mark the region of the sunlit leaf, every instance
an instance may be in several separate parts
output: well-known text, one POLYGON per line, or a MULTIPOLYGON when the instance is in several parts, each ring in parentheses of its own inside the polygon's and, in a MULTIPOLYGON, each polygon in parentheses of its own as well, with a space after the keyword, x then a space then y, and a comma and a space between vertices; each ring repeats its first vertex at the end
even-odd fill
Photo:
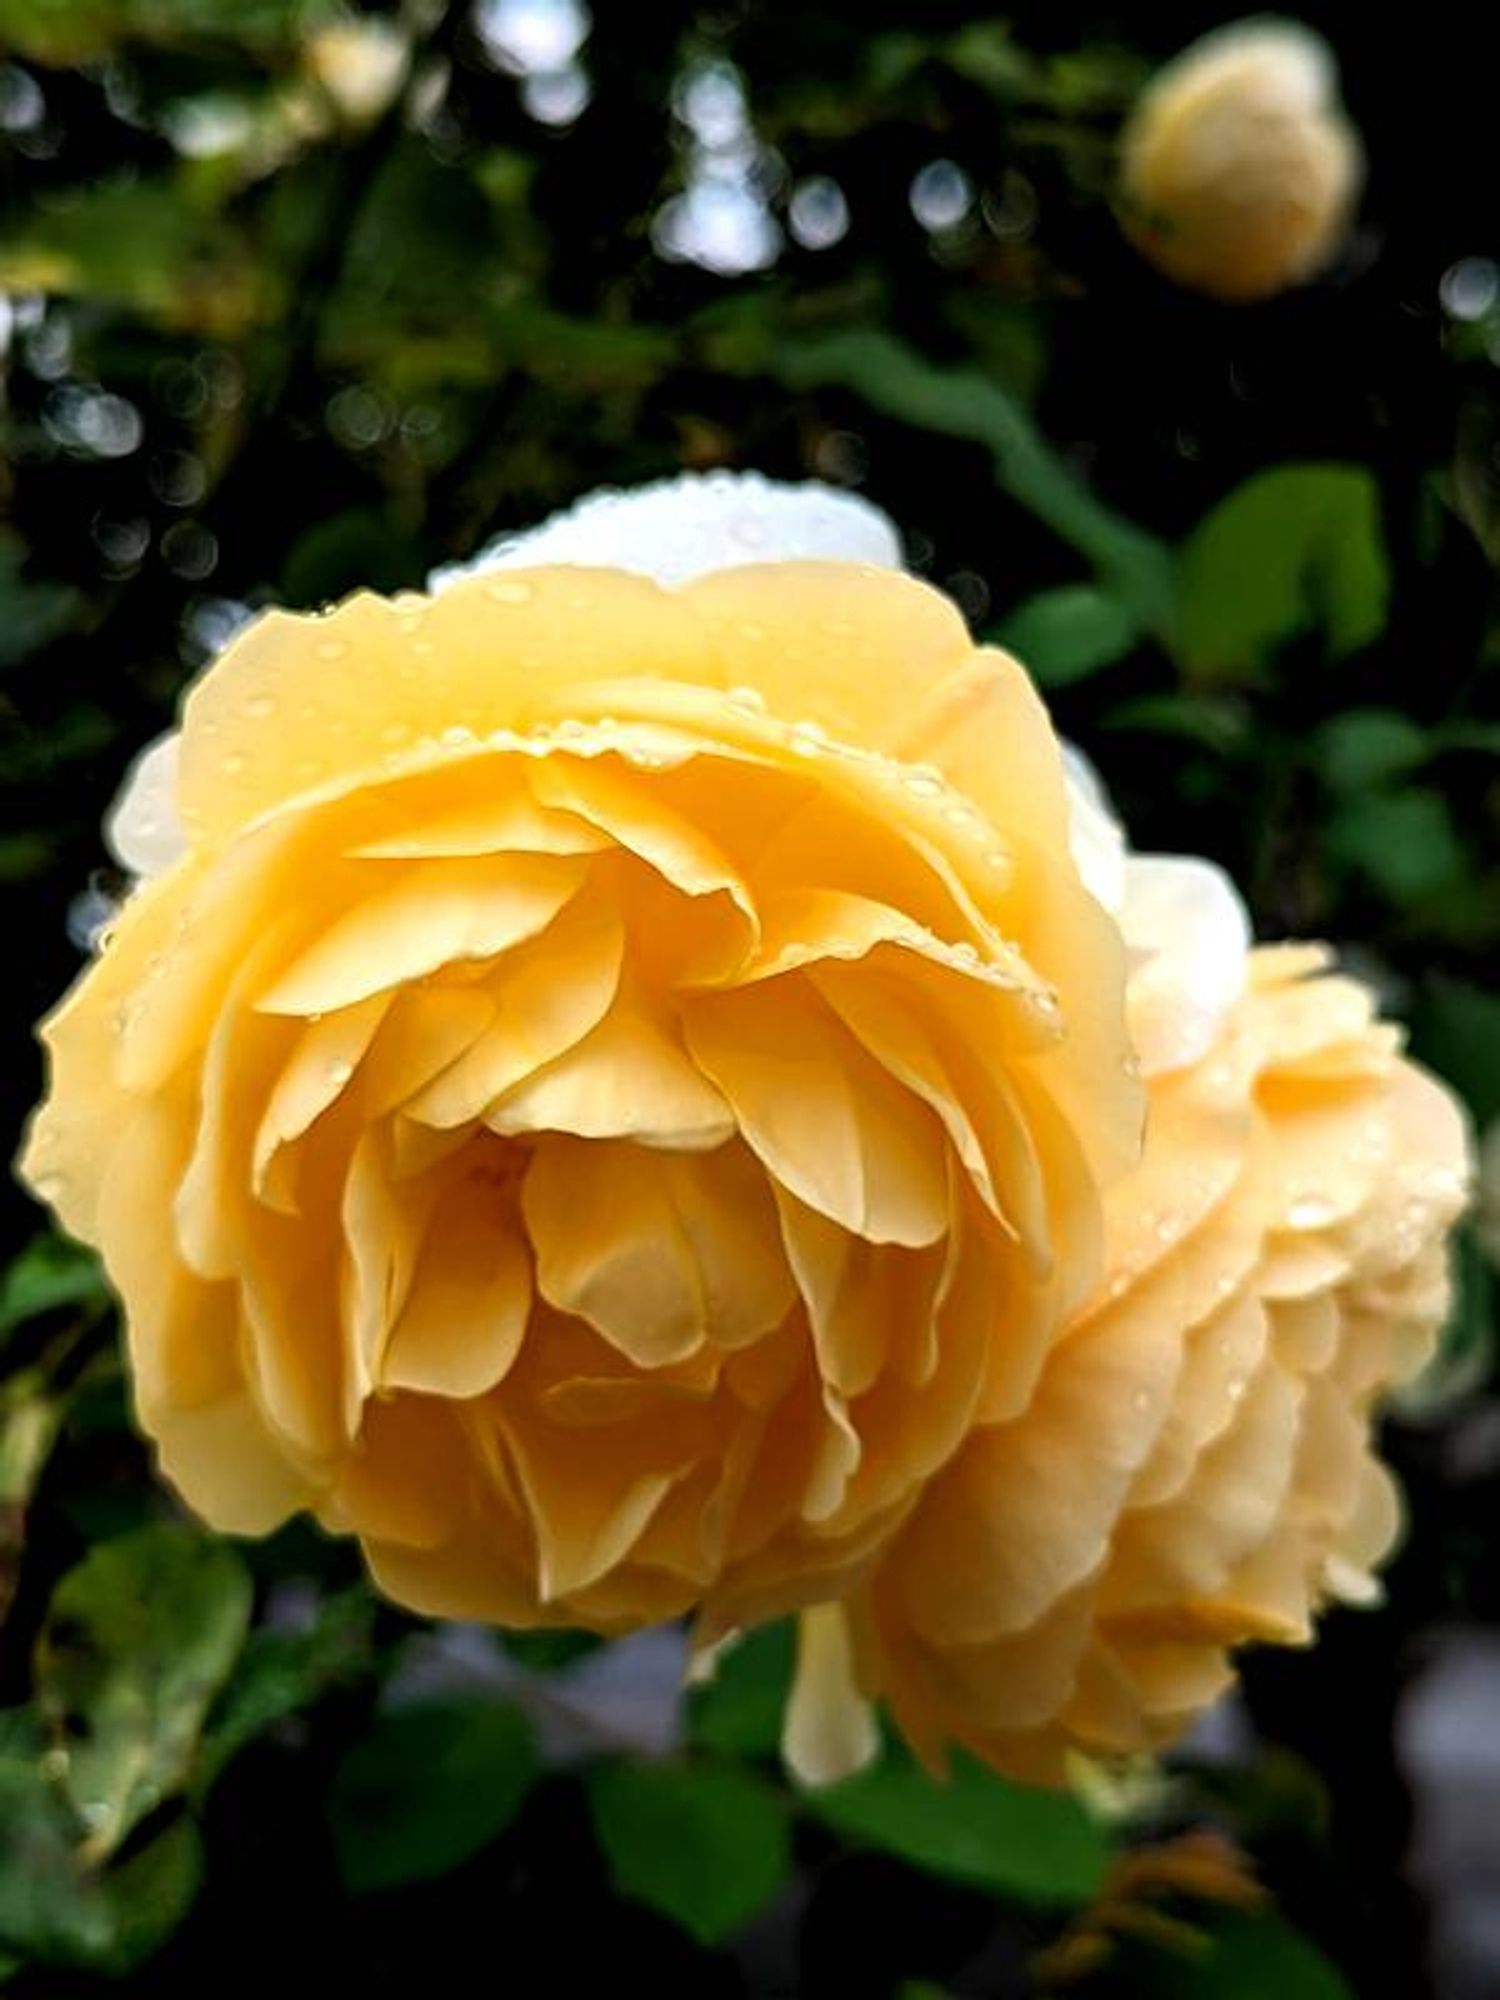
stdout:
POLYGON ((201 1844, 193 1823, 178 1816, 138 1850, 101 1871, 80 1854, 77 1823, 60 1793, 35 1764, 0 1760, 0 1947, 45 1964, 82 1967, 117 1977, 150 1956, 179 1924, 195 1897, 202 1874, 201 1844))
POLYGON ((235 332, 273 309, 274 295, 243 238, 217 214, 200 206, 183 182, 124 179, 92 185, 69 200, 36 204, 20 226, 0 233, 0 284, 15 290, 80 296, 130 307, 169 326, 215 333, 235 332))
POLYGON ((168 46, 217 41, 259 50, 290 41, 300 26, 323 10, 319 0, 0 0, 0 46, 45 64, 77 64, 96 60, 135 40, 168 46))
POLYGON ((61 1784, 87 1832, 89 1853, 96 1858, 110 1854, 139 1820, 185 1784, 205 1714, 235 1662, 248 1626, 251 1591, 244 1565, 231 1549, 181 1525, 155 1524, 105 1543, 64 1576, 52 1596, 35 1659, 37 1705, 67 1755, 61 1784))

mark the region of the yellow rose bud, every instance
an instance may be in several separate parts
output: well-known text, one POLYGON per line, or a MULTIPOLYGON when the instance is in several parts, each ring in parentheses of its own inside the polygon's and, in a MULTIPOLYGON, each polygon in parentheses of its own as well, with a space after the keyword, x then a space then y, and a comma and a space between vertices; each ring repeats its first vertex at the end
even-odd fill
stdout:
MULTIPOLYGON (((1250 953, 1247 985, 1207 1046, 1150 1074, 1145 1158, 1107 1197, 1106 1277, 1049 1355, 1027 1405, 1009 1420, 976 1428, 925 1494, 849 1609, 844 1699, 879 1693, 921 1755, 938 1761, 951 1742, 1026 1780, 1061 1781, 1077 1752, 1116 1757, 1154 1751, 1178 1735, 1230 1681, 1232 1651, 1250 1642, 1304 1643, 1325 1600, 1368 1601, 1398 1523, 1396 1495, 1370 1444, 1371 1407, 1382 1390, 1412 1375, 1431 1351, 1448 1299, 1445 1233, 1464 1202, 1468 1149, 1463 1119, 1449 1093, 1400 1054, 1397 1030, 1377 1022, 1365 988, 1329 971, 1318 948, 1278 947, 1250 953)), ((1147 959, 1131 980, 1132 1021, 1140 1046, 1163 1045, 1164 993, 1147 959)), ((834 1695, 815 1683, 819 1659, 837 1656, 825 1637, 820 1656, 805 1648, 793 1720, 829 1711, 834 1695)))
POLYGON ((137 796, 115 822, 122 853, 160 872, 126 901, 106 949, 44 1028, 52 1075, 23 1169, 72 1232, 98 1246, 124 1303, 138 1414, 184 1498, 224 1529, 264 1531, 299 1507, 361 1539, 376 1579, 398 1600, 435 1614, 613 1630, 694 1610, 712 1632, 839 1592, 976 1426, 1007 1425, 1031 1405, 1058 1329, 1099 1275, 1102 1184, 1137 1156, 1141 1100, 1125 1036, 1122 941, 1070 858, 1064 768, 1043 709, 1013 661, 973 646, 951 605, 914 580, 856 563, 744 567, 671 589, 615 569, 509 567, 392 600, 361 593, 322 617, 270 613, 237 638, 187 698, 174 814, 137 796))
POLYGON ((1144 256, 1173 281, 1226 302, 1266 299, 1311 277, 1330 258, 1346 231, 1364 174, 1358 138, 1339 107, 1334 57, 1318 36, 1290 22, 1252 21, 1210 33, 1161 70, 1133 111, 1122 138, 1121 190, 1124 227, 1144 256))

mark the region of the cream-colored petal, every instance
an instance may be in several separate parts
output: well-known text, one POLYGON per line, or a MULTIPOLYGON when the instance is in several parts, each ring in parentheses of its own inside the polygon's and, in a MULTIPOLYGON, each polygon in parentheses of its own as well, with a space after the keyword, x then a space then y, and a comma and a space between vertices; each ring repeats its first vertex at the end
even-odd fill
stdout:
POLYGON ((428 586, 438 591, 467 576, 492 574, 543 563, 619 568, 673 586, 726 569, 775 561, 834 560, 901 568, 900 538, 889 517, 861 497, 822 483, 771 481, 754 472, 715 471, 707 474, 686 473, 631 489, 599 489, 531 529, 501 536, 467 562, 434 571, 428 586))
POLYGON ((180 754, 179 734, 174 730, 159 736, 139 753, 129 769, 105 823, 105 841, 123 867, 142 878, 164 873, 185 855, 188 843, 176 799, 180 754))
POLYGON ((844 1608, 838 1604, 815 1605, 799 1615, 797 1665, 783 1724, 782 1756, 797 1781, 812 1788, 832 1784, 857 1772, 875 1760, 880 1750, 880 1736, 873 1707, 860 1691, 855 1678, 852 1648, 844 1608))
POLYGON ((1139 960, 1129 980, 1128 1003, 1131 1035, 1143 1072, 1150 1077, 1199 1062, 1216 1041, 1245 988, 1251 935, 1247 910, 1228 876, 1214 864, 1191 856, 1132 856, 1126 865, 1124 898, 1119 917, 1126 943, 1139 960))

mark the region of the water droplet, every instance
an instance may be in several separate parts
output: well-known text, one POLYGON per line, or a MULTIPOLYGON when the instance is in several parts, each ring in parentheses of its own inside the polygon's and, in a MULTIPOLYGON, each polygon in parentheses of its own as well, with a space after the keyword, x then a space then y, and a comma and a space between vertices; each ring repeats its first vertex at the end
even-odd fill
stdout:
POLYGON ((589 734, 588 725, 577 719, 570 718, 564 720, 557 725, 556 733, 558 740, 577 742, 586 738, 589 734))
POLYGON ((341 1088, 350 1081, 354 1073, 354 1066, 352 1062, 340 1059, 331 1062, 328 1067, 328 1080, 337 1087, 341 1088))
POLYGON ((81 1803, 78 1808, 79 1815, 87 1828, 96 1829, 102 1826, 109 1816, 109 1806, 104 1800, 89 1800, 81 1803))
POLYGON ((796 754, 804 756, 814 756, 820 754, 828 745, 828 735, 822 726, 812 721, 801 721, 793 724, 789 734, 789 745, 796 754))
POLYGON ((1138 1389, 1133 1394, 1131 1399, 1133 1410, 1144 1415, 1151 1407, 1151 1397, 1145 1389, 1138 1389))
POLYGON ((1236 1373, 1229 1380, 1226 1386, 1226 1391, 1229 1401, 1233 1404, 1239 1403, 1245 1396, 1248 1386, 1248 1378, 1242 1373, 1236 1373))
POLYGON ((54 1207, 65 1193, 65 1183, 62 1177, 55 1173, 47 1173, 37 1177, 33 1183, 34 1191, 41 1200, 54 1207))
POLYGON ((468 745, 477 741, 476 732, 466 725, 456 724, 446 728, 441 732, 439 740, 442 745, 450 747, 459 747, 468 745))
POLYGON ((530 602, 534 594, 532 585, 524 582, 500 579, 485 585, 485 594, 494 604, 517 605, 530 602))
POLYGON ((221 768, 224 774, 231 777, 240 774, 246 767, 246 758, 238 753, 232 753, 223 759, 221 768))
POLYGON ((316 653, 319 658, 326 661, 334 661, 343 657, 348 651, 347 643, 331 639, 320 642, 316 648, 316 653))
POLYGON ((252 718, 263 719, 274 713, 276 706, 274 698, 266 693, 248 698, 245 704, 245 713, 252 718))
POLYGON ((730 706, 737 711, 749 715, 764 715, 768 707, 764 695, 756 688, 744 685, 730 687, 727 694, 727 699, 730 706))
POLYGON ((1308 1192, 1292 1197, 1285 1215, 1288 1225, 1295 1230, 1314 1230, 1328 1226, 1336 1217, 1336 1207, 1329 1198, 1316 1192, 1308 1192))
POLYGON ((902 782, 906 790, 915 797, 934 798, 940 797, 944 789, 944 782, 939 774, 922 768, 916 768, 904 774, 902 782))

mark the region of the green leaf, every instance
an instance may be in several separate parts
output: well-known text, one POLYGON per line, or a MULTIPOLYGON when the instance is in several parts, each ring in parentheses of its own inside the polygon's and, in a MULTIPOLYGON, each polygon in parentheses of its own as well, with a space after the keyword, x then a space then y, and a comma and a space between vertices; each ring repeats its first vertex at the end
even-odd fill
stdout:
POLYGON ((25 1544, 27 1508, 56 1441, 64 1412, 63 1399, 46 1393, 45 1377, 40 1370, 28 1369, 0 1384, 0 1625, 8 1615, 18 1585, 25 1544))
POLYGON ((673 1919, 702 1944, 713 1945, 734 1934, 760 1912, 785 1882, 790 1866, 788 1807, 779 1793, 754 1774, 726 1767, 616 1763, 599 1767, 589 1776, 588 1789, 595 1830, 617 1891, 673 1919))
POLYGON ((1321 635, 1331 656, 1342 657, 1373 641, 1384 628, 1390 584, 1375 480, 1362 466, 1294 463, 1256 474, 1215 507, 1189 538, 1182 555, 1177 635, 1181 658, 1189 667, 1212 672, 1243 673, 1264 665, 1282 644, 1308 634, 1321 635))
POLYGON ((1416 1379, 1396 1391, 1392 1404, 1401 1414, 1420 1419, 1443 1413, 1487 1379, 1495 1348, 1498 1303, 1493 1272, 1473 1228, 1467 1226, 1457 1232, 1452 1253, 1453 1296, 1449 1314, 1433 1356, 1416 1379))
POLYGON ((1130 1979, 1126 1991, 1147 2000, 1356 2000, 1341 1974, 1306 1939, 1273 1913, 1230 1911, 1207 1923, 1204 1950, 1191 1956, 1133 1946, 1128 1953, 1130 1979))
POLYGON ((0 47, 45 64, 76 65, 104 58, 123 43, 136 41, 170 46, 216 40, 257 49, 291 42, 302 25, 323 10, 320 0, 0 0, 0 47))
POLYGON ((1460 1091, 1481 1131, 1500 1114, 1500 994, 1446 974, 1431 974, 1423 983, 1413 1022, 1413 1042, 1418 1055, 1460 1091))
POLYGON ((68 1754, 62 1787, 87 1830, 90 1858, 108 1856, 141 1819, 186 1782, 204 1717, 235 1662, 248 1626, 252 1590, 243 1564, 231 1549, 183 1526, 158 1523, 105 1543, 64 1576, 53 1594, 35 1658, 37 1706, 68 1754))
POLYGON ((1030 1789, 1004 1780, 965 1756, 956 1756, 947 1783, 929 1776, 903 1754, 891 1753, 880 1763, 834 1786, 807 1793, 806 1811, 851 1841, 878 1849, 943 1879, 1041 1905, 1075 1906, 1088 1900, 1098 1887, 1113 1853, 1108 1834, 1071 1794, 1030 1789))
POLYGON ((1015 654, 1037 682, 1046 688, 1064 686, 1083 679, 1127 655, 1141 634, 1137 620, 1119 600, 1094 586, 1078 583, 1041 593, 1021 605, 1002 625, 998 635, 1000 643, 1015 654))
POLYGON ((259 1630, 251 1634, 231 1677, 209 1717, 194 1775, 195 1791, 199 1794, 214 1782, 236 1753, 265 1730, 307 1709, 335 1687, 353 1684, 375 1667, 371 1646, 375 1606, 366 1588, 357 1585, 324 1601, 313 1624, 304 1631, 259 1630))
POLYGON ((14 1259, 0 1279, 0 1339, 39 1315, 70 1306, 100 1306, 109 1296, 97 1258, 91 1251, 51 1233, 37 1236, 14 1259))
POLYGON ((1320 733, 1317 749, 1319 767, 1334 791, 1354 794, 1408 775, 1429 757, 1432 747, 1424 730, 1398 711, 1378 709, 1354 709, 1331 719, 1320 733))
POLYGON ((282 573, 282 594, 291 606, 316 608, 359 588, 392 591, 412 584, 422 565, 412 542, 372 511, 355 509, 316 522, 299 537, 288 554, 282 573))
POLYGON ((1139 697, 1110 709, 1101 719, 1103 729, 1124 733, 1131 732, 1177 739, 1197 745, 1217 756, 1234 754, 1244 749, 1251 732, 1250 718, 1238 698, 1223 697, 1195 691, 1139 697))
POLYGON ((777 1755, 794 1667, 795 1643, 794 1621, 785 1619, 752 1631, 731 1645, 720 1655, 711 1678, 690 1688, 687 1705, 688 1730, 694 1743, 735 1759, 777 1755))
POLYGON ((430 1703, 380 1714, 343 1759, 334 1777, 328 1808, 336 1854, 345 1883, 355 1893, 377 1892, 439 1877, 485 1848, 512 1822, 537 1776, 538 1762, 530 1726, 515 1707, 476 1698, 460 1702, 430 1703))
POLYGON ((82 594, 71 585, 24 578, 25 543, 11 531, 0 532, 0 669, 8 668, 40 649, 79 621, 86 603, 82 594))
POLYGON ((1393 904, 1417 904, 1462 874, 1467 860, 1445 795, 1433 789, 1414 787, 1392 795, 1368 792, 1346 800, 1330 824, 1328 838, 1331 851, 1367 877, 1393 904))
POLYGON ((183 1815, 175 1819, 135 1854, 100 1871, 88 1864, 79 1851, 76 1822, 56 1789, 35 1765, 0 1761, 0 1943, 25 1959, 84 1968, 114 1976, 124 1975, 151 1955, 179 1924, 195 1897, 202 1875, 202 1851, 195 1826, 183 1815))
POLYGON ((994 381, 974 371, 934 365, 891 335, 871 330, 856 330, 782 345, 773 365, 779 377, 798 390, 829 385, 846 388, 873 407, 918 429, 977 442, 990 448, 999 485, 1090 561, 1118 599, 1143 624, 1158 630, 1171 620, 1175 590, 1173 557, 1156 538, 1104 507, 1040 433, 1021 404, 994 381))
POLYGON ((209 208, 180 180, 142 181, 123 179, 88 186, 71 199, 32 204, 21 226, 0 235, 0 284, 11 289, 82 296, 128 307, 170 326, 213 333, 236 333, 271 311, 274 299, 266 278, 239 232, 209 208))

